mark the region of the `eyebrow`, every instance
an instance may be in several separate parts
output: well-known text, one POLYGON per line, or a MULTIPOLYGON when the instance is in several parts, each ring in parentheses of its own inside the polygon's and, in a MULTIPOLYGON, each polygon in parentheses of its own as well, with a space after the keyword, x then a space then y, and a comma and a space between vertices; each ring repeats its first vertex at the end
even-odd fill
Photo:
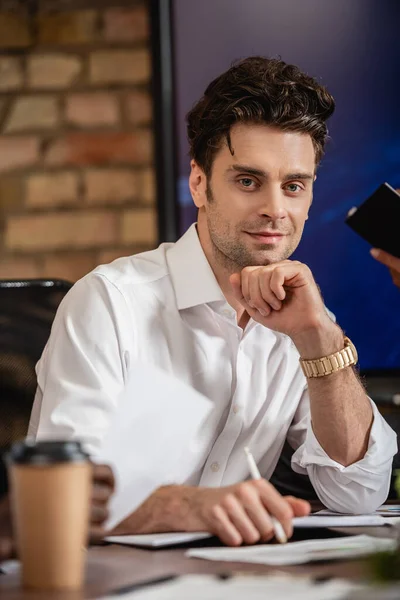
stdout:
MULTIPOLYGON (((268 179, 269 176, 267 172, 247 165, 243 165, 235 164, 230 167, 227 171, 232 171, 250 174, 256 176, 268 179)), ((296 179, 307 180, 314 180, 314 174, 305 172, 297 172, 295 173, 289 173, 284 176, 284 181, 296 179)))

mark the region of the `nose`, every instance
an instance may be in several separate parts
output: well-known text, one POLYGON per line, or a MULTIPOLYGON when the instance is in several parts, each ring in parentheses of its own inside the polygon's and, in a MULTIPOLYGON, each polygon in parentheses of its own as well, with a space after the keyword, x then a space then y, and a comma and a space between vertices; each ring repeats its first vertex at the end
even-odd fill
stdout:
POLYGON ((274 187, 270 186, 264 193, 258 209, 258 214, 261 216, 267 217, 274 221, 275 220, 282 219, 287 216, 286 199, 280 187, 274 187))

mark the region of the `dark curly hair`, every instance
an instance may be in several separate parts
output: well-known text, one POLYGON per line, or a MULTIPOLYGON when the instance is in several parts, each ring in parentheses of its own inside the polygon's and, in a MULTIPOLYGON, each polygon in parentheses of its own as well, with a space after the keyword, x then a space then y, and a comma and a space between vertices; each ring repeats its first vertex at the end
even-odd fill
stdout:
POLYGON ((187 129, 191 156, 204 171, 208 177, 211 173, 213 161, 224 137, 233 156, 234 155, 229 132, 234 124, 246 122, 272 125, 283 130, 310 134, 314 146, 317 164, 321 160, 328 134, 326 120, 334 113, 335 103, 331 94, 313 78, 301 72, 297 66, 288 64, 278 59, 271 59, 259 56, 254 56, 241 60, 209 84, 203 96, 187 115, 187 129))

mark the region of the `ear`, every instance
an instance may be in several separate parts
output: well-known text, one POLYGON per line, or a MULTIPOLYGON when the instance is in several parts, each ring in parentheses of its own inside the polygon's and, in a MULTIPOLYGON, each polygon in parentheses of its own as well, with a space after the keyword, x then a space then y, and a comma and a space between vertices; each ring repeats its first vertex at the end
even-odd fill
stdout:
POLYGON ((191 172, 189 178, 189 186, 190 190, 195 206, 199 209, 205 205, 207 201, 206 191, 207 187, 207 183, 206 176, 204 172, 198 164, 192 159, 190 164, 191 168, 191 172))

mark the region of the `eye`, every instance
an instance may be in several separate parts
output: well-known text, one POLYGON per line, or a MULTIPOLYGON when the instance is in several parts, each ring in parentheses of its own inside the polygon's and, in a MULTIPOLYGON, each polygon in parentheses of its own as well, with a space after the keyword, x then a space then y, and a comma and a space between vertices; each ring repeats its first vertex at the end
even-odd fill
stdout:
POLYGON ((256 187, 256 185, 255 181, 250 178, 246 177, 245 178, 241 178, 238 180, 241 185, 245 188, 250 189, 256 187))
POLYGON ((299 184, 295 183, 290 183, 286 186, 287 191, 294 193, 298 192, 302 190, 302 188, 299 184))

